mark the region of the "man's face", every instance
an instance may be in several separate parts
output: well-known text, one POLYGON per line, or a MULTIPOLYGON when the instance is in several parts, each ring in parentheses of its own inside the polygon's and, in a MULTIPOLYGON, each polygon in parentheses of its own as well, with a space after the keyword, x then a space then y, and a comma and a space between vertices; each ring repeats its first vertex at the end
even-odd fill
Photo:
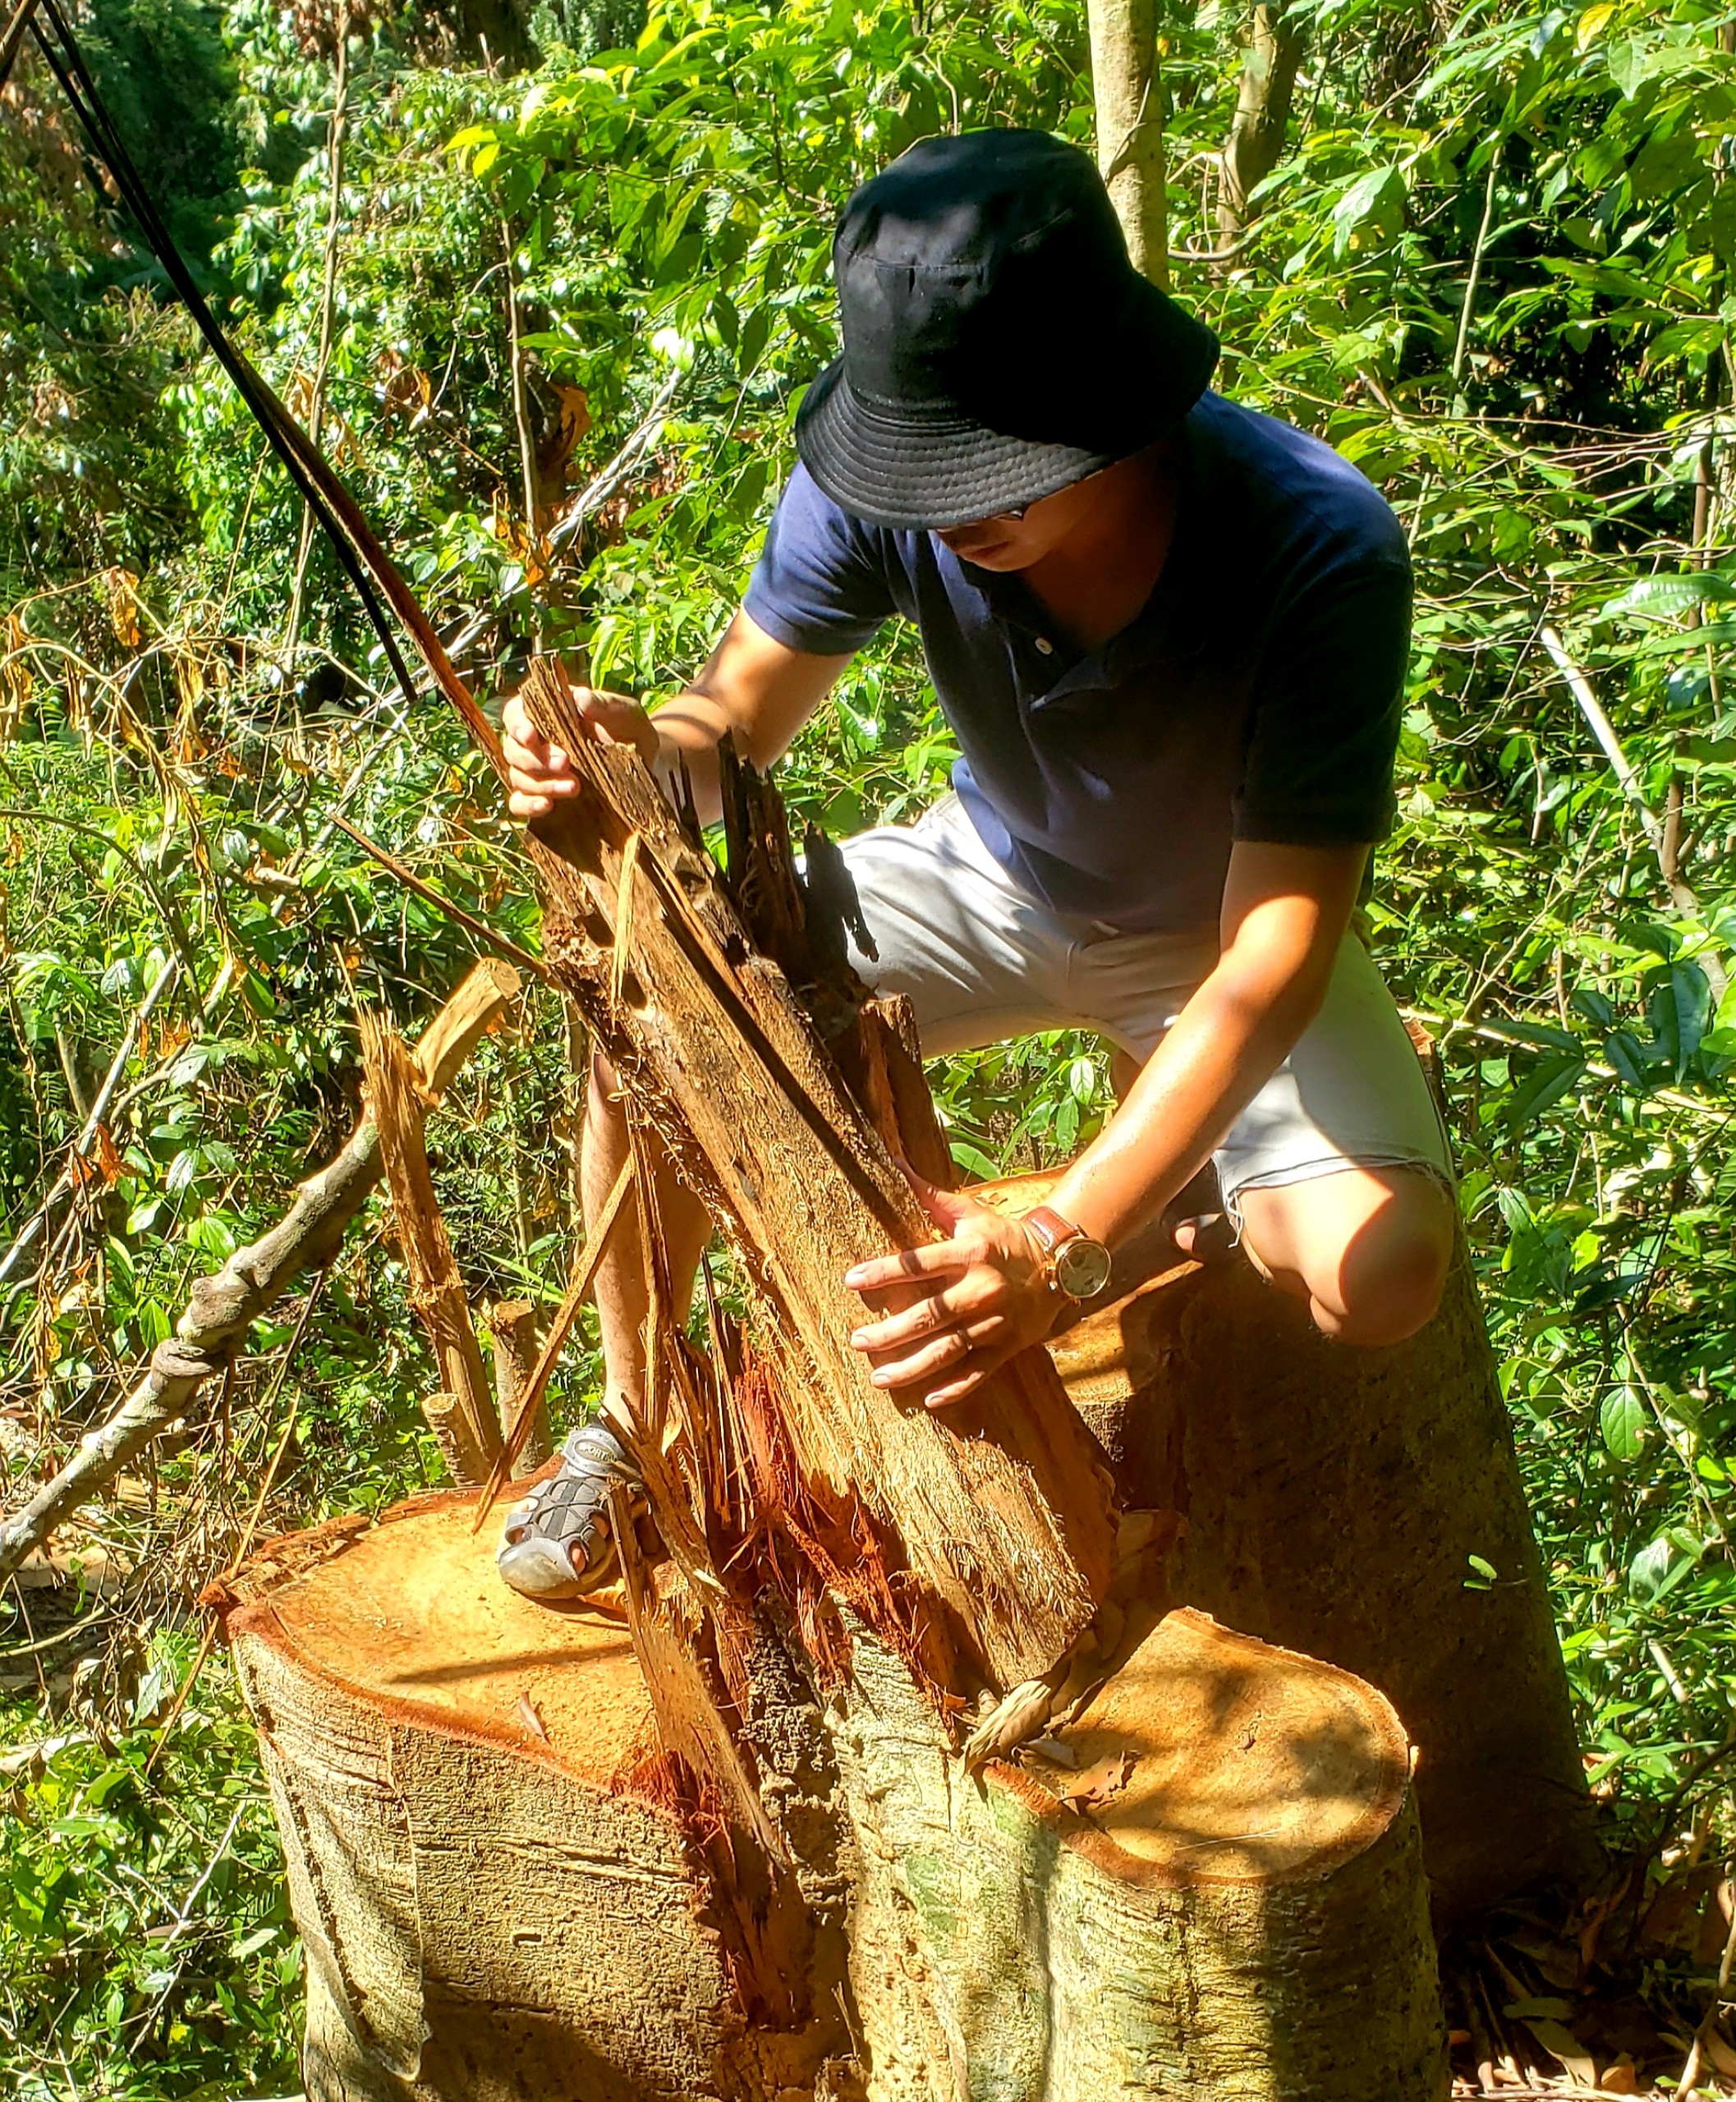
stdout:
POLYGON ((1001 514, 936 531, 936 536, 964 561, 988 570, 1010 573, 1032 567, 1066 539, 1094 506, 1102 475, 1092 475, 1028 506, 1020 516, 1001 514))

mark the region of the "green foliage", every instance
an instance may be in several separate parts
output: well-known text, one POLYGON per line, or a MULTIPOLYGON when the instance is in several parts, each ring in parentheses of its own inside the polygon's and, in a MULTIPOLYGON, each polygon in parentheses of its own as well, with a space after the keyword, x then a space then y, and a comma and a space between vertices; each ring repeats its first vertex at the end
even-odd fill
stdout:
POLYGON ((295 2087, 303 1952, 289 1916, 277 1838, 253 1751, 253 1728, 223 1664, 208 1665, 199 1695, 169 1723, 174 1693, 194 1663, 195 1638, 163 1634, 154 1639, 117 1725, 69 1719, 47 1735, 22 1703, 8 1702, 7 1731, 35 1750, 10 1769, 0 1838, 0 2019, 10 2093, 21 2102, 62 2102, 70 2066, 113 2098, 227 2096, 243 2091, 279 2092, 295 2087))
MULTIPOLYGON (((1449 20, 1416 0, 1297 0, 1307 49, 1289 145, 1228 255, 1210 178, 1242 67, 1239 7, 1167 11, 1164 76, 1176 283, 1220 328, 1228 391, 1322 433, 1385 489, 1412 535, 1421 585, 1394 837, 1381 849, 1369 925, 1382 969, 1440 1043, 1467 1222, 1553 1585, 1582 1729, 1618 1818, 1642 1841, 1684 1788, 1706 1800, 1732 1715, 1730 1474, 1736 1466, 1736 1258, 1730 1251, 1736 734, 1721 683, 1736 622, 1729 429, 1736 67, 1724 16, 1687 0, 1543 12, 1479 0, 1449 20), (1679 865, 1673 885, 1573 682, 1599 703, 1679 865)), ((357 998, 416 1025, 475 952, 471 937, 381 874, 329 821, 338 809, 460 904, 534 947, 524 871, 489 782, 434 704, 406 718, 323 548, 313 548, 297 636, 284 632, 301 518, 257 437, 87 187, 51 88, 26 60, 0 139, 0 853, 6 909, 0 1068, 0 1215, 10 1238, 42 1205, 149 984, 177 975, 122 1064, 111 1136, 0 1298, 11 1340, 0 1448, 21 1481, 63 1457, 173 1322, 190 1278, 269 1222, 355 1113, 357 998)), ((595 678, 654 697, 701 663, 747 577, 805 384, 834 347, 826 256, 834 212, 852 185, 914 138, 957 124, 1031 123, 1089 140, 1088 68, 1078 0, 996 0, 990 7, 685 0, 638 20, 612 4, 539 11, 540 66, 516 79, 423 66, 388 20, 352 39, 324 437, 470 676, 493 697, 538 646, 587 655, 595 678), (514 404, 507 284, 526 352, 514 404)), ((12 2032, 47 2085, 165 2098, 284 2081, 291 1980, 277 1903, 246 1730, 209 1695, 146 1783, 140 1714, 54 1757, 6 1829, 12 2032), (195 1957, 164 1992, 140 1934, 173 1915, 240 1802, 249 1806, 200 1910, 195 1957), (140 1875, 163 1902, 128 1931, 140 1875)), ((331 53, 260 1, 101 0, 90 34, 120 117, 251 356, 304 412, 316 384, 330 206, 331 53)), ((155 1618, 226 1562, 255 1512, 268 1530, 400 1494, 438 1466, 416 1408, 432 1371, 374 1214, 316 1294, 263 1327, 220 1411, 100 1515, 134 1565, 135 1612, 155 1618)), ((439 1186, 474 1296, 553 1295, 570 1240, 572 1102, 555 1003, 539 995, 475 1060, 431 1131, 439 1186)), ((838 833, 912 815, 943 789, 953 754, 908 633, 890 632, 857 663, 783 769, 792 803, 838 833)), ((973 1173, 1039 1165, 1085 1143, 1109 1106, 1101 1047, 1074 1034, 939 1063, 936 1091, 959 1161, 973 1173)))

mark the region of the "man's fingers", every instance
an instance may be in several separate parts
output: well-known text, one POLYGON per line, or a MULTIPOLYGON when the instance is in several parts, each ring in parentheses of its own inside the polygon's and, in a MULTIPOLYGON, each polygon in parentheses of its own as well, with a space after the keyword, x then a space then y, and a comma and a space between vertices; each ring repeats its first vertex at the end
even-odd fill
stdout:
POLYGON ((913 1278, 956 1274, 971 1267, 978 1259, 978 1252, 960 1242, 950 1241, 932 1243, 854 1266, 843 1279, 847 1288, 861 1292, 887 1288, 913 1278))
POLYGON ((1015 1342, 973 1350, 959 1376, 931 1389, 923 1398, 925 1406, 931 1411, 945 1408, 965 1399, 1015 1355, 1019 1346, 1015 1342))
POLYGON ((1010 1353, 1002 1339, 1006 1324, 998 1316, 985 1321, 953 1327, 917 1347, 877 1363, 873 1376, 874 1384, 883 1387, 900 1388, 925 1383, 953 1367, 961 1373, 967 1365, 974 1371, 989 1358, 997 1364, 1010 1353))
POLYGON ((984 1383, 989 1374, 986 1368, 979 1369, 974 1357, 970 1362, 970 1369, 960 1377, 931 1389, 923 1398, 925 1407, 931 1411, 943 1409, 966 1398, 984 1383))
POLYGON ((871 1375, 872 1383, 881 1388, 899 1388, 917 1384, 951 1366, 960 1364, 971 1355, 971 1345, 964 1335, 958 1329, 950 1329, 921 1347, 896 1358, 877 1364, 871 1375))
POLYGON ((980 1317, 1002 1300, 1005 1290, 1000 1281, 991 1277, 980 1282, 968 1274, 958 1283, 944 1291, 928 1293, 907 1306, 853 1332, 850 1339, 853 1347, 875 1354, 912 1341, 916 1341, 955 1326, 968 1326, 973 1317, 980 1317))

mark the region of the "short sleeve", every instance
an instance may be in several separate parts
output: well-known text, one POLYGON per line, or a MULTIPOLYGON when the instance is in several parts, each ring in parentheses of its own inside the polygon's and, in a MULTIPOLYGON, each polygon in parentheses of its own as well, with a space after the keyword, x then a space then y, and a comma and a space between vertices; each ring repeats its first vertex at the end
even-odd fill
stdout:
POLYGON ((1398 738, 1410 631, 1412 582, 1408 558, 1383 553, 1342 562, 1297 594, 1289 617, 1279 616, 1259 676, 1243 778, 1233 811, 1235 838, 1251 842, 1325 846, 1371 843, 1386 835, 1394 815, 1392 773, 1398 738))
POLYGON ((761 628, 786 647, 815 654, 850 654, 865 647, 896 609, 875 529, 843 511, 820 489, 804 466, 798 466, 783 489, 744 600, 745 610, 761 628))

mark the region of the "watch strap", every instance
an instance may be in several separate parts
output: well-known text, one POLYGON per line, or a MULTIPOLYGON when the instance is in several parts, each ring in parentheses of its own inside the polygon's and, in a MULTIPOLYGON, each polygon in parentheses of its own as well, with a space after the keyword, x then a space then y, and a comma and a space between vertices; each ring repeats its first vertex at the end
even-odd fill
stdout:
POLYGON ((1039 1205, 1023 1215, 1023 1223, 1036 1239, 1050 1265, 1058 1250, 1068 1241, 1082 1236, 1082 1230, 1048 1205, 1039 1205))

